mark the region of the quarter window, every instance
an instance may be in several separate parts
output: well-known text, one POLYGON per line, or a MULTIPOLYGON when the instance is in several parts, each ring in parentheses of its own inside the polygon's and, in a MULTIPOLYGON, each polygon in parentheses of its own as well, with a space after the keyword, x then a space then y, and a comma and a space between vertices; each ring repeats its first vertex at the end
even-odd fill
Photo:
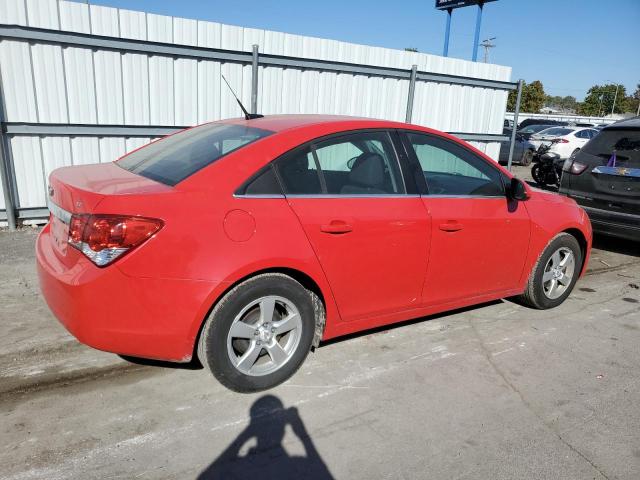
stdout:
POLYGON ((453 195, 504 196, 504 188, 500 172, 485 161, 468 150, 450 141, 429 135, 410 133, 406 134, 417 157, 424 175, 430 195, 453 195))
POLYGON ((276 162, 276 166, 283 184, 284 189, 286 194, 296 194, 315 195, 323 193, 319 173, 312 153, 309 147, 307 147, 290 152, 279 158, 276 162))

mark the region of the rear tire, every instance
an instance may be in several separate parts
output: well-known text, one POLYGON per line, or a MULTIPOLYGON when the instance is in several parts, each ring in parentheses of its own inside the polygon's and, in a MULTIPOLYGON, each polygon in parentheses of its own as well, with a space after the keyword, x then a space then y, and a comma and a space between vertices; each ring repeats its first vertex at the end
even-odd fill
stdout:
POLYGON ((582 252, 579 244, 575 237, 567 233, 560 233, 551 240, 538 259, 531 272, 524 293, 516 298, 522 303, 533 308, 542 309, 554 308, 564 302, 571 292, 579 276, 582 265, 582 252))
POLYGON ((316 324, 313 297, 302 285, 287 275, 276 273, 266 273, 249 279, 233 288, 218 302, 205 322, 198 346, 198 356, 203 365, 227 388, 240 393, 256 392, 272 388, 290 378, 303 363, 311 348, 316 324))
POLYGON ((529 166, 531 163, 533 159, 533 152, 532 150, 528 150, 523 153, 523 155, 521 159, 521 165, 524 166, 529 166))

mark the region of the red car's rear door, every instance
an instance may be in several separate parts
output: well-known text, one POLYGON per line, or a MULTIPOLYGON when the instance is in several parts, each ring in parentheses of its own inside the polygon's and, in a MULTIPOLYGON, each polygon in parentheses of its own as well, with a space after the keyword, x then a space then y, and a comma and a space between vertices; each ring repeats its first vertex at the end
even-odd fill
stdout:
POLYGON ((329 281, 343 320, 348 321, 371 315, 382 314, 414 307, 420 304, 429 247, 430 221, 420 197, 415 190, 415 185, 407 192, 390 132, 384 131, 361 131, 323 139, 289 153, 275 163, 291 207, 298 217, 329 281))
POLYGON ((529 216, 523 204, 506 198, 501 172, 484 159, 459 144, 438 136, 411 132, 403 134, 407 150, 419 164, 426 181, 427 193, 423 194, 422 200, 432 219, 431 253, 422 300, 426 304, 438 304, 517 288, 527 255, 530 231, 529 216))

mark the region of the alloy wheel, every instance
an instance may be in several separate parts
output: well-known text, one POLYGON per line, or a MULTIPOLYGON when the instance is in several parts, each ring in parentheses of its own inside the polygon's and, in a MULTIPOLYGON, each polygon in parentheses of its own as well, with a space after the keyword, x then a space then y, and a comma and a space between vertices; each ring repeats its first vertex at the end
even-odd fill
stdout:
POLYGON ((570 287, 575 271, 575 256, 571 249, 565 247, 561 247, 553 253, 547 262, 542 276, 543 289, 545 296, 550 299, 558 299, 570 287))
POLYGON ((227 352, 233 366, 243 374, 251 376, 261 376, 273 373, 278 370, 289 361, 294 354, 300 341, 302 330, 302 321, 299 311, 291 301, 279 296, 266 296, 257 299, 246 305, 235 318, 229 330, 227 338, 227 352))

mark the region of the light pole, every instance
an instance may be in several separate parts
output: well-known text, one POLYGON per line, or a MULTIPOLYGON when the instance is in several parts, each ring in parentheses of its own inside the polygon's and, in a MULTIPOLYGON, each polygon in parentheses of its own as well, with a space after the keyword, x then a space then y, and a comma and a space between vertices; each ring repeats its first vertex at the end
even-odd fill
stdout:
POLYGON ((616 85, 616 90, 615 94, 612 108, 611 113, 612 116, 614 113, 615 105, 616 103, 619 86, 619 84, 616 85))

